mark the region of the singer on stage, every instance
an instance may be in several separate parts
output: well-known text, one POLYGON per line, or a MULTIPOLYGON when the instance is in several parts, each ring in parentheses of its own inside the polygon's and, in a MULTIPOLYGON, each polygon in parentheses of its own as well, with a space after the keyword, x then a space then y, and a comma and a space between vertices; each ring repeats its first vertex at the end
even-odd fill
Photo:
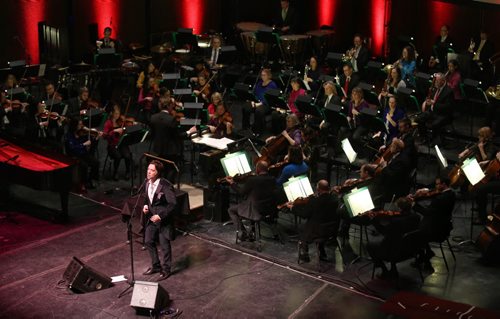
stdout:
POLYGON ((145 190, 147 195, 143 211, 146 220, 145 237, 145 245, 150 254, 152 261, 152 266, 142 274, 149 275, 156 273, 160 273, 159 281, 168 278, 171 273, 172 258, 170 241, 175 239, 175 231, 173 223, 173 214, 176 203, 176 198, 172 184, 167 180, 160 177, 164 169, 163 163, 153 160, 149 165, 147 171, 147 180, 145 190), (164 254, 163 259, 163 269, 159 258, 156 243, 158 238, 164 254))

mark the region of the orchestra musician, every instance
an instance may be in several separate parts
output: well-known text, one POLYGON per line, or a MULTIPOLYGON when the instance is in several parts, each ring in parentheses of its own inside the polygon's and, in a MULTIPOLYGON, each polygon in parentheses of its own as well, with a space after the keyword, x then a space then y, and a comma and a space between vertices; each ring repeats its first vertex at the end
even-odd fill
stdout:
POLYGON ((432 129, 434 136, 436 133, 436 129, 440 128, 447 122, 452 121, 452 108, 453 92, 450 87, 446 85, 446 77, 441 73, 436 73, 434 76, 434 83, 430 90, 428 96, 422 105, 422 112, 415 120, 418 124, 418 129, 421 137, 426 136, 427 129, 432 129))
POLYGON ((216 109, 218 105, 223 104, 223 99, 222 95, 218 92, 214 92, 211 96, 211 102, 213 102, 208 105, 207 109, 209 116, 209 118, 211 118, 215 115, 216 109))
POLYGON ((432 49, 434 55, 430 57, 429 64, 429 70, 444 70, 447 65, 447 55, 449 51, 453 46, 453 41, 449 35, 449 25, 443 25, 440 29, 440 35, 436 37, 436 39, 432 49))
MULTIPOLYGON (((478 211, 478 215, 475 219, 473 223, 482 225, 487 222, 487 214, 488 194, 500 194, 500 172, 497 170, 496 174, 489 181, 485 183, 479 182, 474 191, 475 200, 477 205, 478 211)), ((497 152, 494 158, 486 163, 488 164, 492 161, 496 161, 500 162, 500 152, 497 152)))
POLYGON ((289 0, 280 0, 281 9, 278 16, 276 16, 274 20, 275 27, 283 34, 293 34, 297 32, 299 25, 298 16, 296 11, 292 6, 291 8, 289 0))
POLYGON ((395 262, 391 262, 391 267, 389 271, 383 261, 392 260, 394 255, 403 248, 400 244, 404 234, 418 229, 420 219, 418 215, 412 212, 411 202, 407 199, 402 197, 396 200, 396 205, 399 209, 399 213, 392 216, 377 215, 372 219, 371 223, 375 228, 384 237, 379 241, 369 241, 367 248, 375 266, 382 269, 382 273, 376 276, 381 279, 392 279, 398 277, 397 267, 395 262))
POLYGON ((473 78, 478 79, 482 82, 482 87, 486 88, 490 85, 491 81, 492 66, 490 60, 490 58, 494 55, 495 51, 494 44, 488 37, 488 32, 484 30, 481 30, 479 39, 480 40, 476 42, 472 37, 470 43, 468 50, 469 53, 472 57, 472 74, 473 78), (479 44, 476 46, 477 42, 479 44))
POLYGON ((411 46, 407 46, 403 48, 401 58, 394 63, 392 67, 397 67, 401 69, 402 78, 409 87, 415 87, 416 83, 415 80, 416 62, 415 49, 411 46))
POLYGON ((458 61, 453 59, 448 62, 448 70, 445 75, 446 82, 448 86, 452 89, 454 98, 455 101, 459 101, 463 99, 461 90, 460 85, 462 80, 461 77, 461 73, 460 73, 458 61))
POLYGON ((8 74, 7 77, 1 87, 1 91, 7 91, 15 88, 19 86, 18 83, 16 76, 13 74, 8 74))
POLYGON ((90 97, 89 96, 89 91, 87 87, 80 87, 78 96, 67 100, 68 107, 67 116, 70 117, 76 117, 84 114, 89 106, 88 102, 89 102, 90 97))
POLYGON ((468 147, 457 156, 461 160, 472 157, 476 157, 479 162, 486 162, 494 158, 497 151, 497 147, 495 145, 492 140, 494 134, 490 127, 485 126, 480 128, 477 133, 478 135, 478 143, 471 147, 468 147))
MULTIPOLYGON (((149 124, 151 129, 152 139, 152 149, 155 155, 173 162, 179 164, 182 158, 183 149, 182 144, 182 139, 192 133, 197 131, 195 125, 185 132, 179 132, 178 125, 179 124, 175 115, 175 104, 166 98, 161 98, 159 104, 160 112, 152 115, 151 120, 149 124)), ((170 166, 166 171, 166 178, 173 183, 175 181, 176 171, 170 166)))
POLYGON ((355 87, 352 91, 351 95, 351 99, 348 104, 348 110, 347 119, 349 123, 354 130, 352 137, 353 139, 353 143, 357 150, 361 150, 363 143, 363 138, 370 130, 366 127, 361 125, 360 118, 360 114, 361 110, 370 108, 368 104, 364 99, 364 94, 363 90, 359 87, 355 87))
POLYGON ((121 109, 119 104, 114 103, 111 114, 104 124, 103 133, 108 144, 107 147, 108 156, 113 160, 113 178, 116 182, 119 179, 117 174, 120 163, 123 158, 126 170, 125 177, 126 180, 130 179, 130 173, 132 157, 129 145, 119 144, 120 139, 125 130, 124 123, 124 119, 121 113, 121 109))
MULTIPOLYGON (((423 217, 420 223, 419 227, 422 231, 427 242, 438 241, 440 242, 448 236, 452 228, 452 215, 455 204, 455 194, 449 186, 450 184, 450 179, 445 175, 436 178, 435 181, 436 195, 432 198, 430 203, 428 206, 424 206, 417 202, 413 206, 413 210, 422 215, 423 217)), ((427 243, 425 250, 419 257, 417 262, 423 264, 423 268, 432 269, 430 262, 430 259, 435 255, 427 243)), ((420 189, 414 194, 416 196, 429 191, 428 189, 420 189)), ((412 196, 407 196, 410 200, 414 201, 412 196)))
POLYGON ((235 205, 229 206, 228 213, 235 226, 235 228, 239 240, 244 241, 255 238, 255 221, 260 221, 263 216, 277 213, 275 191, 276 193, 276 185, 274 177, 268 174, 268 163, 264 161, 259 161, 256 165, 256 171, 254 175, 247 178, 243 185, 237 185, 231 177, 227 179, 233 189, 242 195, 246 195, 246 199, 235 205), (250 235, 242 223, 241 218, 249 219, 253 223, 250 235))
POLYGON ((233 130, 233 119, 229 111, 227 111, 224 103, 217 104, 215 115, 208 121, 208 127, 214 138, 218 138, 227 137, 231 135, 233 130))
MULTIPOLYGON (((291 146, 298 145, 300 146, 303 142, 302 132, 300 126, 300 122, 296 114, 289 114, 286 118, 286 129, 281 133, 286 139, 291 146)), ((266 144, 268 144, 273 140, 277 138, 277 136, 271 136, 266 139, 266 144)))
POLYGON ((141 89, 144 85, 144 83, 149 81, 149 78, 157 78, 161 75, 159 75, 159 70, 158 70, 153 62, 148 62, 150 63, 147 63, 146 67, 139 75, 136 84, 136 88, 141 89))
POLYGON ((193 94, 197 97, 199 102, 205 103, 207 104, 210 102, 211 98, 211 87, 210 83, 207 83, 207 78, 205 78, 205 76, 200 74, 196 83, 194 86, 193 90, 193 94))
POLYGON ((45 86, 45 99, 43 100, 47 101, 45 102, 54 100, 54 103, 58 103, 62 102, 63 99, 60 93, 56 91, 54 84, 51 82, 47 82, 45 86))
POLYGON ((391 68, 387 78, 385 82, 381 92, 378 97, 379 101, 380 101, 381 105, 387 105, 387 101, 389 97, 397 95, 397 90, 403 87, 407 87, 405 81, 403 81, 401 73, 401 69, 396 67, 391 68))
POLYGON ((304 75, 304 80, 309 86, 311 90, 311 92, 316 92, 319 88, 319 81, 321 74, 321 70, 320 70, 318 58, 315 56, 311 56, 309 60, 309 63, 306 65, 304 75))
POLYGON ((145 234, 144 243, 151 257, 151 266, 142 274, 147 275, 151 275, 156 273, 160 273, 159 280, 163 280, 167 278, 171 275, 172 261, 172 254, 171 241, 175 239, 175 232, 173 220, 173 215, 176 204, 176 198, 173 186, 168 180, 161 177, 164 170, 164 166, 160 161, 154 160, 148 165, 147 174, 147 181, 145 189, 146 197, 142 211, 146 219, 145 234), (159 258, 157 248, 156 242, 158 238, 163 252, 163 265, 159 258))
POLYGON ((399 135, 399 124, 398 126, 399 121, 406 117, 406 114, 403 108, 399 107, 397 104, 397 100, 395 96, 391 96, 388 101, 388 106, 384 110, 383 115, 383 119, 387 129, 388 133, 386 137, 386 141, 390 141, 399 135))
POLYGON ((152 114, 156 113, 154 105, 154 99, 158 97, 160 92, 159 85, 156 79, 150 76, 146 85, 145 85, 140 89, 138 99, 138 103, 141 107, 142 116, 145 123, 149 123, 151 118, 152 114))
MULTIPOLYGON (((337 210, 339 205, 339 199, 337 195, 330 192, 329 183, 325 180, 320 180, 316 185, 316 194, 310 197, 303 204, 299 201, 287 203, 287 207, 291 209, 291 213, 308 220, 299 231, 299 260, 303 262, 310 262, 308 250, 308 245, 316 240, 327 239, 331 237, 336 238, 339 227, 340 217, 337 210)), ((320 260, 327 261, 327 256, 323 240, 319 245, 320 260)))
POLYGON ((277 89, 278 87, 276 83, 272 79, 272 74, 270 69, 262 69, 260 74, 260 78, 257 82, 254 89, 254 94, 258 102, 251 101, 251 103, 243 106, 242 111, 242 129, 250 129, 250 117, 251 113, 255 113, 254 118, 253 133, 257 135, 262 134, 265 128, 265 116, 270 112, 270 108, 267 104, 264 97, 265 92, 270 89, 277 89))
POLYGON ((355 34, 353 40, 354 46, 346 52, 347 57, 348 57, 353 68, 354 72, 359 72, 357 73, 362 74, 369 60, 369 50, 365 47, 363 39, 360 34, 355 34))
POLYGON ((82 180, 82 186, 81 191, 84 192, 88 189, 96 188, 93 182, 99 180, 99 161, 95 155, 95 151, 99 137, 99 135, 95 138, 87 133, 89 132, 85 128, 81 119, 79 118, 71 118, 68 127, 68 132, 66 133, 65 142, 66 153, 71 156, 78 158, 79 162, 78 163, 80 171, 80 175, 82 180))
POLYGON ((99 42, 97 42, 98 49, 105 48, 113 48, 117 51, 119 51, 120 47, 120 43, 117 39, 111 38, 112 31, 112 27, 105 27, 104 30, 103 34, 103 38, 99 39, 99 42))
MULTIPOLYGON (((292 78, 290 82, 292 89, 289 95, 287 104, 289 109, 292 113, 292 114, 296 115, 298 119, 302 119, 303 115, 299 111, 295 104, 295 102, 299 96, 302 96, 306 94, 305 90, 301 86, 301 82, 299 78, 292 78)), ((277 133, 283 131, 281 130, 286 129, 286 117, 284 111, 280 110, 276 110, 272 112, 272 123, 273 133, 277 133)))
POLYGON ((288 153, 285 159, 287 164, 282 170, 280 175, 276 181, 277 186, 282 186, 286 182, 287 182, 289 178, 300 175, 307 174, 309 169, 308 165, 305 163, 304 156, 302 149, 299 145, 294 145, 288 147, 288 153))
MULTIPOLYGON (((406 156, 412 161, 411 168, 417 168, 418 151, 412 131, 411 120, 405 117, 398 121, 398 132, 397 138, 403 141, 404 145, 404 148, 402 152, 406 154, 406 156)), ((379 149, 379 153, 383 154, 387 147, 389 147, 392 142, 394 138, 392 139, 386 139, 386 144, 381 146, 379 149)))
POLYGON ((339 84, 340 86, 343 90, 344 98, 342 99, 343 103, 347 98, 351 96, 352 90, 356 87, 357 87, 360 82, 360 78, 358 74, 354 72, 352 65, 350 63, 346 63, 343 67, 343 73, 340 77, 339 80, 339 84))
POLYGON ((210 45, 208 52, 208 57, 209 55, 208 62, 209 66, 213 67, 217 65, 218 60, 221 53, 222 40, 221 37, 216 35, 211 38, 210 45))

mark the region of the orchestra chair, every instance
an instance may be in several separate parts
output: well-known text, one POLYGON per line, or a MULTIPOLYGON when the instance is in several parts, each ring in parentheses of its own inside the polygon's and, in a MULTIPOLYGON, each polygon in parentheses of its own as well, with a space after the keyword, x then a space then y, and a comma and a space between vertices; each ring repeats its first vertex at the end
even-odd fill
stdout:
MULTIPOLYGON (((449 271, 449 267, 448 264, 443 248, 443 243, 446 241, 449 250, 456 264, 456 257, 454 253, 451 245, 449 241, 449 237, 452 229, 453 229, 453 227, 449 227, 449 231, 445 232, 447 233, 438 234, 438 236, 434 238, 429 242, 431 243, 435 243, 439 244, 439 249, 440 247, 442 257, 444 261, 447 271, 449 271)), ((452 224, 452 221, 450 221, 450 224, 452 224)))
MULTIPOLYGON (((393 263, 397 273, 397 263, 403 262, 414 258, 422 283, 424 282, 424 278, 422 272, 421 266, 417 261, 418 254, 422 251, 426 242, 424 238, 423 233, 421 230, 418 229, 404 234, 402 238, 399 242, 397 248, 390 252, 389 256, 385 262, 393 263)), ((372 272, 372 279, 374 278, 376 266, 374 262, 372 272)))
MULTIPOLYGON (((333 243, 335 246, 335 248, 338 248, 342 259, 342 265, 346 266, 345 260, 341 244, 338 238, 338 229, 341 224, 337 221, 332 223, 336 229, 335 233, 333 233, 327 236, 316 238, 313 242, 316 248, 316 259, 317 263, 318 271, 321 271, 321 267, 320 250, 320 245, 324 244, 326 247, 328 243, 333 243)), ((301 265, 300 252, 300 240, 297 246, 297 263, 301 265)))
MULTIPOLYGON (((255 223, 255 241, 257 244, 257 249, 260 253, 262 250, 262 245, 261 222, 263 222, 267 227, 268 225, 273 235, 273 239, 277 239, 281 245, 284 245, 284 241, 282 236, 278 229, 278 212, 271 212, 268 214, 264 214, 260 220, 252 220, 247 218, 241 217, 242 221, 248 220, 249 221, 255 223)), ((236 232, 236 244, 240 243, 239 236, 239 229, 236 232)), ((251 232, 249 235, 251 236, 251 232)))

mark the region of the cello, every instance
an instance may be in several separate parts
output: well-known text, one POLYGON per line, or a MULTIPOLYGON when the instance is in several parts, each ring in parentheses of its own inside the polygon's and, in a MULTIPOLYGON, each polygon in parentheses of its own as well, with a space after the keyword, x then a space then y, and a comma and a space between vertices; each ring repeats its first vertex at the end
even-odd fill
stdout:
MULTIPOLYGON (((493 213, 489 219, 483 231, 479 235, 476 241, 476 245, 481 252, 484 258, 488 260, 495 261, 500 261, 500 217, 497 213, 493 213)), ((494 211, 498 212, 498 204, 494 211)))
POLYGON ((483 185, 487 183, 493 178, 500 172, 500 162, 497 157, 488 163, 488 165, 484 171, 485 177, 479 182, 474 185, 469 185, 469 186, 468 190, 471 192, 476 190, 480 185, 483 185))

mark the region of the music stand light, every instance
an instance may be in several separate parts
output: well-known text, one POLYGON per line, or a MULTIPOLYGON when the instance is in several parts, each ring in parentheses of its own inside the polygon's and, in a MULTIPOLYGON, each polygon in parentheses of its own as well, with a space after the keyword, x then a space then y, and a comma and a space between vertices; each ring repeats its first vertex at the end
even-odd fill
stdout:
POLYGON ((288 201, 293 201, 299 198, 305 198, 313 194, 314 192, 312 188, 311 184, 307 175, 302 175, 295 177, 291 177, 288 181, 283 184, 283 188, 287 197, 288 201))
POLYGON ((220 159, 221 164, 226 175, 233 177, 237 174, 243 174, 248 173, 252 171, 248 157, 247 153, 244 151, 240 151, 232 153, 226 155, 220 159))
POLYGON ((357 154, 354 150, 348 138, 345 138, 345 139, 341 141, 341 146, 344 152, 350 163, 352 163, 356 160, 357 154))
POLYGON ((476 158, 470 158, 466 160, 462 164, 461 168, 472 186, 473 186, 482 180, 485 176, 485 175, 478 162, 476 158))
POLYGON ((344 195, 343 199, 346 207, 347 207, 348 211, 352 217, 356 217, 358 215, 366 212, 371 210, 375 207, 370 193, 368 187, 363 187, 359 189, 354 189, 348 194, 344 195))

